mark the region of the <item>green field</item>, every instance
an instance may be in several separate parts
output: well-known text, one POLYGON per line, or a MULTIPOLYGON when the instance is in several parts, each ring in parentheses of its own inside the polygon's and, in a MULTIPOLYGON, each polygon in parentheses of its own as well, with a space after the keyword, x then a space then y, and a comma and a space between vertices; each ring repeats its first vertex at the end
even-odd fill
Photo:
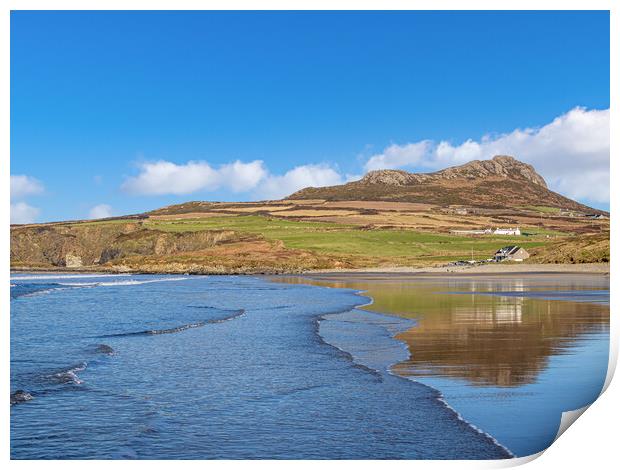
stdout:
POLYGON ((366 230, 353 226, 320 222, 302 222, 255 216, 236 216, 232 217, 216 217, 168 221, 156 220, 149 220, 144 223, 146 227, 165 231, 178 232, 206 230, 232 230, 240 232, 260 234, 270 240, 281 240, 287 248, 302 249, 324 254, 333 254, 369 258, 438 261, 450 261, 460 259, 470 259, 473 250, 474 259, 483 259, 491 257, 502 246, 517 244, 527 249, 546 244, 545 239, 539 236, 529 237, 496 236, 492 235, 473 237, 400 230, 382 229, 366 230))
POLYGON ((542 206, 524 206, 524 209, 526 209, 543 213, 550 214, 556 214, 560 212, 560 209, 556 207, 542 206))

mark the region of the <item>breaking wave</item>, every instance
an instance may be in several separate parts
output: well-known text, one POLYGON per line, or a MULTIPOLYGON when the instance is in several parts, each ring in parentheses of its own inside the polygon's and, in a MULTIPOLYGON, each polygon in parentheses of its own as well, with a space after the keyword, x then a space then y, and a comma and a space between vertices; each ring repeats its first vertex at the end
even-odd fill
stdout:
POLYGON ((194 328, 198 328, 207 324, 204 320, 199 322, 182 325, 176 327, 165 329, 157 329, 147 330, 136 332, 122 333, 106 335, 101 336, 104 338, 119 337, 139 336, 156 335, 176 333, 179 332, 194 328))
POLYGON ((187 277, 178 277, 174 278, 168 278, 145 280, 131 280, 113 281, 91 282, 73 282, 59 283, 60 285, 67 286, 81 287, 116 286, 122 286, 137 285, 161 282, 181 281, 187 279, 187 277))
POLYGON ((10 293, 11 299, 16 299, 20 297, 29 297, 47 294, 61 290, 81 288, 128 286, 164 282, 179 281, 186 280, 188 277, 180 277, 153 279, 130 279, 101 281, 81 282, 60 282, 66 279, 90 277, 92 278, 111 277, 122 276, 120 275, 110 275, 106 276, 98 275, 68 275, 64 276, 27 276, 11 278, 10 289, 10 293), (55 282, 19 282, 25 280, 41 281, 48 279, 57 281, 55 282))
POLYGON ((195 328, 199 328, 209 324, 221 323, 227 321, 237 318, 245 314, 245 309, 238 309, 240 310, 228 311, 232 314, 222 318, 203 320, 170 328, 162 329, 153 329, 134 332, 112 334, 100 336, 103 338, 124 337, 139 336, 146 336, 168 334, 176 333, 195 328))
POLYGON ((57 290, 62 290, 70 288, 57 283, 33 283, 15 284, 11 283, 10 296, 11 299, 16 299, 22 297, 29 297, 47 294, 57 290))
POLYGON ((122 277, 126 277, 132 274, 51 274, 49 275, 19 275, 11 276, 10 279, 12 281, 35 280, 62 279, 69 279, 92 278, 99 278, 122 277))
POLYGON ((70 383, 77 384, 81 384, 84 382, 78 377, 77 373, 85 370, 87 366, 86 362, 79 363, 46 376, 46 378, 56 383, 63 384, 70 383))

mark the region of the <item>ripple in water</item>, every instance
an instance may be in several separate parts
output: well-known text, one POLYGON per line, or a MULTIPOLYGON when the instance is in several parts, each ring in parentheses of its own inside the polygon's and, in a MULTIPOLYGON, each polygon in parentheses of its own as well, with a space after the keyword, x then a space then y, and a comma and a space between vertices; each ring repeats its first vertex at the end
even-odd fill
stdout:
MULTIPOLYGON (((360 320, 355 307, 368 301, 351 290, 273 284, 261 279, 230 276, 190 276, 182 282, 149 282, 58 291, 51 295, 16 298, 11 305, 11 390, 26 390, 36 399, 11 408, 11 457, 15 459, 103 459, 126 458, 149 459, 477 459, 506 458, 511 456, 488 437, 475 431, 439 402, 436 390, 389 373, 388 366, 402 350, 402 344, 392 340, 391 326, 369 317, 343 327, 331 315, 349 315, 351 322, 360 320), (93 338, 103 338, 113 356, 93 345, 93 338)), ((156 281, 173 277, 144 275, 123 280, 156 281)))

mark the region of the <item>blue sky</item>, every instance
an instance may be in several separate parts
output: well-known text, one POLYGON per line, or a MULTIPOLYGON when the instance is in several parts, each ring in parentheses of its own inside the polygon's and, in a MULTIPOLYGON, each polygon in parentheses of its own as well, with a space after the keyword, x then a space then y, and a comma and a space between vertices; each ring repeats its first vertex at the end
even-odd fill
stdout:
POLYGON ((84 218, 94 215, 134 213, 188 200, 247 200, 278 197, 301 186, 340 183, 378 167, 402 168, 412 171, 430 171, 474 158, 488 158, 492 152, 510 153, 537 166, 552 188, 596 207, 609 207, 609 17, 607 12, 156 12, 13 12, 11 16, 11 164, 13 213, 39 221, 84 218))

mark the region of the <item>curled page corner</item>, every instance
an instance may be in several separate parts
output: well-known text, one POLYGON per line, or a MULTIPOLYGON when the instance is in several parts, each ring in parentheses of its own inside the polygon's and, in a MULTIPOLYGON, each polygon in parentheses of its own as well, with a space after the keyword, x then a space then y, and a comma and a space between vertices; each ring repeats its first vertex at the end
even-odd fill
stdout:
MULTIPOLYGON (((562 413, 561 420, 558 430, 553 442, 557 441, 562 434, 593 404, 591 403, 583 407, 575 410, 566 411, 562 413)), ((618 351, 618 345, 611 341, 608 368, 605 381, 600 393, 599 397, 606 391, 615 373, 617 363, 618 351)), ((533 458, 538 456, 537 453, 533 458)))
POLYGON ((518 457, 504 461, 507 463, 506 467, 514 467, 523 465, 537 459, 539 457, 544 453, 546 449, 539 452, 529 455, 521 457, 518 457))
POLYGON ((562 413, 561 419, 557 434, 549 446, 541 451, 530 455, 504 460, 500 466, 505 467, 514 467, 523 465, 536 459, 542 455, 581 415, 588 409, 590 405, 574 410, 566 411, 562 413))
POLYGON ((514 467, 523 465, 532 461, 543 455, 546 450, 580 417, 589 407, 590 405, 574 410, 566 411, 562 413, 561 421, 556 435, 552 443, 546 448, 536 453, 527 456, 519 457, 503 461, 506 467, 514 467))
POLYGON ((615 373, 617 363, 618 355, 618 341, 613 341, 610 335, 610 347, 608 363, 608 368, 606 378, 603 387, 599 396, 603 394, 607 389, 612 380, 615 373))
POLYGON ((566 411, 562 413, 561 421, 559 427, 558 431, 555 437, 553 442, 555 442, 575 421, 588 409, 590 405, 587 405, 583 407, 575 410, 566 411))

